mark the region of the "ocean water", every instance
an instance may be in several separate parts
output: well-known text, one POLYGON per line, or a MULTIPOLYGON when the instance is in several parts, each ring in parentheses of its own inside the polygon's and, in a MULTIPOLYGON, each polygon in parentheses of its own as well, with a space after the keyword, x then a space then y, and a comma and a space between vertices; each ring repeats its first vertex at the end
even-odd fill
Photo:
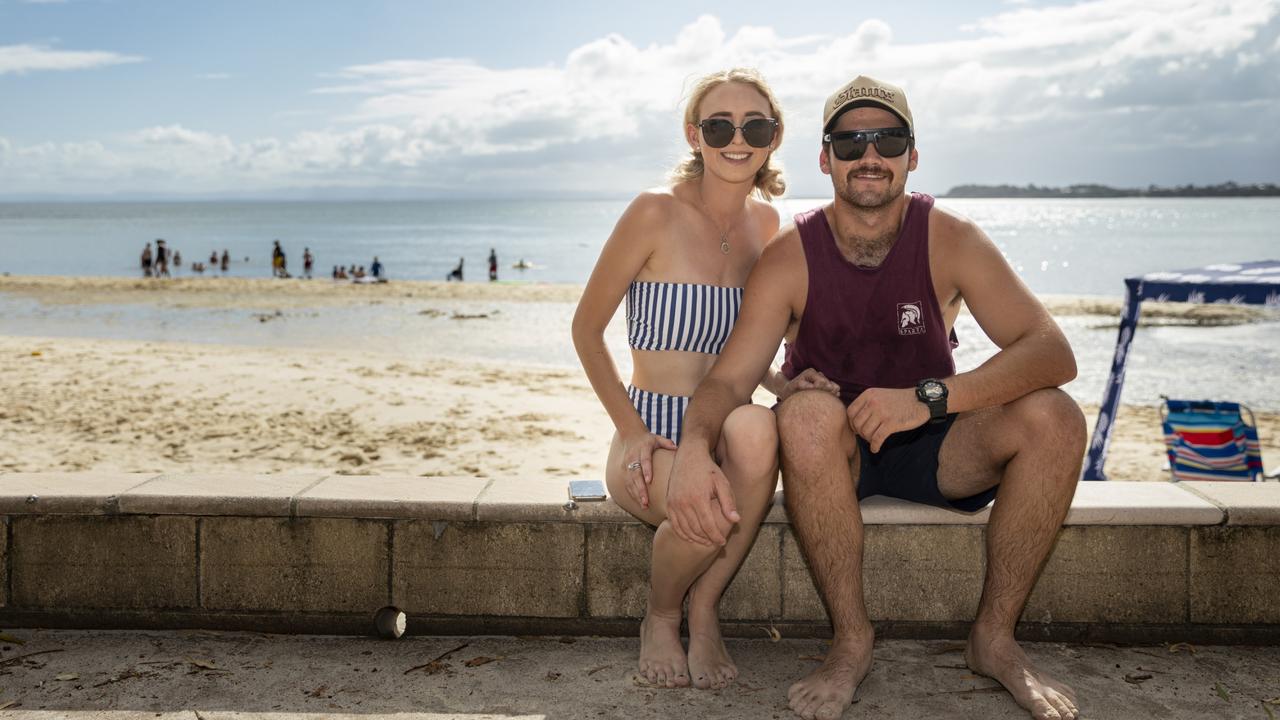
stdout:
MULTIPOLYGON (((442 279, 463 258, 466 281, 485 281, 490 248, 500 256, 500 279, 584 283, 626 201, 497 201, 352 202, 65 203, 0 203, 0 271, 14 274, 127 276, 138 274, 138 259, 145 243, 161 237, 184 256, 178 274, 190 274, 189 264, 226 249, 233 259, 230 275, 269 277, 272 240, 280 239, 293 274, 300 274, 304 247, 317 257, 317 273, 327 277, 334 265, 369 265, 377 255, 393 279, 442 279), (534 267, 519 271, 511 266, 523 258, 534 267)), ((1031 289, 1036 292, 1120 296, 1124 277, 1152 271, 1280 256, 1280 198, 1176 199, 1094 199, 1090 200, 942 199, 940 203, 974 219, 994 240, 1031 289)), ((822 203, 822 199, 789 199, 778 202, 784 218, 822 203)))
MULTIPOLYGON (((0 204, 0 271, 16 274, 129 276, 138 274, 137 257, 146 240, 162 236, 185 256, 179 275, 189 274, 187 264, 226 247, 235 259, 230 275, 268 277, 271 240, 278 237, 290 256, 290 269, 300 271, 302 247, 310 247, 324 275, 334 263, 368 265, 377 254, 393 279, 441 279, 463 256, 468 281, 485 282, 486 258, 491 247, 499 252, 502 279, 584 283, 625 202, 494 202, 446 203, 318 203, 0 204), (521 272, 509 266, 522 257, 536 266, 521 272)), ((393 313, 368 305, 292 313, 264 325, 247 310, 118 306, 48 305, 0 292, 0 334, 309 347, 363 347, 410 356, 435 355, 578 367, 568 330, 573 308, 563 303, 437 301, 438 314, 393 313), (453 313, 489 315, 485 320, 453 320, 453 313)), ((1121 297, 1124 277, 1157 270, 1193 267, 1214 262, 1280 258, 1280 198, 1252 199, 940 200, 982 226, 1034 292, 1121 297)), ((1156 405, 1161 395, 1240 400, 1260 410, 1280 411, 1280 397, 1270 391, 1280 374, 1280 321, 1225 327, 1141 327, 1133 347, 1123 402, 1156 405)), ((1080 377, 1065 388, 1082 403, 1099 402, 1116 339, 1116 328, 1100 317, 1072 316, 1059 319, 1076 353, 1080 377)), ((956 327, 962 343, 955 356, 960 370, 975 368, 996 350, 972 319, 963 315, 956 327)), ((606 337, 624 377, 631 366, 619 312, 606 337)), ((783 200, 780 209, 788 215, 818 205, 821 200, 783 200)))

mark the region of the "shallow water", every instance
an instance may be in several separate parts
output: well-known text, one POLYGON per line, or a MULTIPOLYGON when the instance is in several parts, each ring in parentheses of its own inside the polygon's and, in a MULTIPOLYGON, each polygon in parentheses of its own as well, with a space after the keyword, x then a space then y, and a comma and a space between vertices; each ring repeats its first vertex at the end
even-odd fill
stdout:
MULTIPOLYGON (((377 255, 392 278, 442 280, 462 257, 467 281, 485 281, 489 249, 497 249, 501 279, 583 284, 627 201, 494 201, 386 202, 33 203, 0 203, 0 271, 14 274, 131 276, 138 274, 138 258, 145 243, 163 237, 184 256, 185 265, 175 273, 186 277, 192 263, 228 248, 233 261, 228 274, 240 277, 269 277, 272 239, 281 239, 292 273, 299 274, 304 246, 317 257, 316 274, 327 278, 334 265, 369 265, 377 255), (510 266, 523 257, 536 265, 519 271, 510 266)), ((1122 198, 1118 199, 941 199, 939 203, 973 219, 994 241, 1033 292, 1122 296, 1123 278, 1153 271, 1189 268, 1217 262, 1267 259, 1279 256, 1280 198, 1122 198)), ((784 220, 825 201, 798 197, 778 202, 784 220)))

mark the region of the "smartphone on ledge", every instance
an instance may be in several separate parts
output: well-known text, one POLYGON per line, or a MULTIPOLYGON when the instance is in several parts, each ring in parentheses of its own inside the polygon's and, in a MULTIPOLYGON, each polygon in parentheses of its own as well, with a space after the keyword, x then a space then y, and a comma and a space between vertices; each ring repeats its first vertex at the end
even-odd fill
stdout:
POLYGON ((604 501, 607 497, 607 493, 603 482, 599 480, 574 480, 569 482, 568 490, 570 498, 575 502, 586 501, 604 501))

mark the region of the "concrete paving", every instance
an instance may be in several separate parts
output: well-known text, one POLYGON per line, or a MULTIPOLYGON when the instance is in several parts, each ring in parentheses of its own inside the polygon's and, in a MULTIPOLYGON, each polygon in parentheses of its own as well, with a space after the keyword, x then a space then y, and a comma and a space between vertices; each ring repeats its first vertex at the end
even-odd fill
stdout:
MULTIPOLYGON (((0 640, 0 717, 47 719, 181 718, 185 719, 341 717, 365 720, 379 717, 474 720, 485 718, 710 718, 788 719, 787 686, 816 665, 827 644, 819 640, 729 640, 729 646, 742 672, 737 684, 721 691, 655 689, 638 682, 633 671, 637 641, 617 638, 409 637, 396 641, 351 637, 269 635, 239 632, 180 631, 170 632, 10 630, 0 640)), ((1087 718, 1250 718, 1264 720, 1280 715, 1280 647, 1129 646, 1027 643, 1028 651, 1043 669, 1075 686, 1087 718)), ((874 667, 847 718, 915 719, 928 717, 982 720, 1027 717, 1004 692, 964 667, 960 642, 899 640, 878 642, 874 667)))

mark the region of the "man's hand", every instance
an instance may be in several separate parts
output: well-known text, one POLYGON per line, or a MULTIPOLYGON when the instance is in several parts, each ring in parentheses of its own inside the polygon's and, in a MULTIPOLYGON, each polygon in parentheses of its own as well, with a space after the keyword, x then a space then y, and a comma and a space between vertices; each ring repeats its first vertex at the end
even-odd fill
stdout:
POLYGON ((803 390, 815 389, 829 392, 834 396, 839 397, 840 388, 838 384, 832 381, 815 368, 808 368, 787 382, 777 395, 779 402, 785 400, 792 395, 803 390))
POLYGON ((884 441, 890 434, 916 428, 924 424, 930 417, 928 407, 917 399, 914 389, 894 389, 872 388, 861 393, 847 409, 847 416, 851 429, 869 443, 871 452, 878 453, 884 441))
POLYGON ((668 485, 667 500, 667 516, 677 536, 688 542, 709 546, 724 546, 732 525, 740 520, 730 483, 719 468, 707 454, 693 450, 678 451, 668 485))

